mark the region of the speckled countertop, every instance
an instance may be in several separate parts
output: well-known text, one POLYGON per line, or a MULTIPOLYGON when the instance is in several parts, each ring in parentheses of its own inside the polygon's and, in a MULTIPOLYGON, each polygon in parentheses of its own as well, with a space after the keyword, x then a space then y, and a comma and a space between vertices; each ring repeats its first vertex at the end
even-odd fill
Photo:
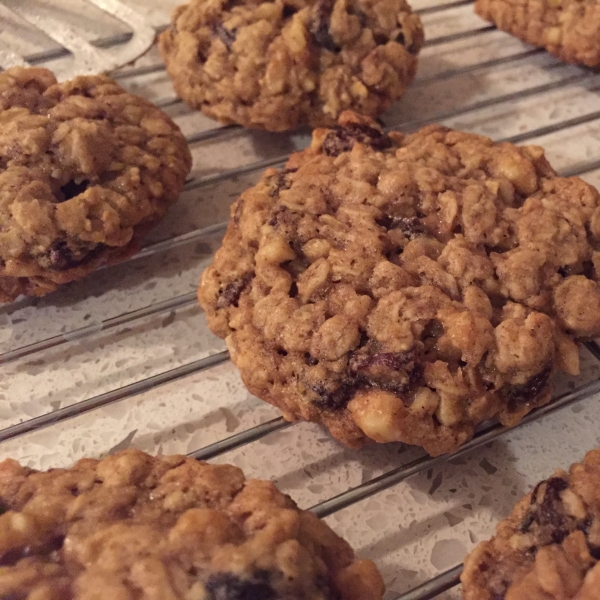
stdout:
MULTIPOLYGON (((37 300, 22 300, 0 308, 0 353, 58 336, 59 345, 1 365, 7 354, 0 355, 0 416, 2 423, 0 458, 10 456, 39 469, 69 464, 83 455, 99 455, 130 446, 161 453, 191 452, 279 416, 277 410, 248 395, 230 362, 220 360, 213 368, 202 369, 202 359, 225 350, 222 341, 212 336, 192 296, 200 273, 218 245, 223 229, 215 226, 226 220, 230 202, 259 176, 259 165, 277 161, 308 142, 308 132, 286 135, 227 128, 213 132, 218 125, 179 103, 154 50, 117 74, 122 85, 164 107, 190 138, 194 159, 192 178, 178 205, 148 239, 148 249, 139 257, 37 300), (169 382, 132 395, 130 385, 178 368, 169 382), (151 306, 149 316, 102 329, 111 318, 151 306), (72 405, 91 400, 106 406, 66 419, 72 405), (23 434, 19 424, 40 417, 45 428, 23 434), (169 308, 169 300, 181 296, 177 308, 169 308), (59 422, 48 424, 50 412, 59 422), (185 364, 192 373, 181 377, 185 364)), ((421 12, 429 42, 421 54, 418 80, 384 118, 386 123, 408 131, 432 120, 488 136, 543 145, 554 167, 562 173, 579 173, 589 182, 600 186, 600 74, 569 66, 494 29, 474 16, 471 4, 461 0, 444 5, 442 0, 413 0, 413 7, 421 12)), ((328 522, 364 556, 374 559, 385 577, 389 599, 461 561, 466 552, 492 532, 494 525, 537 480, 581 458, 585 451, 600 444, 600 409, 597 395, 506 434, 488 446, 424 472, 328 517, 328 522)), ((422 456, 422 451, 397 444, 369 447, 358 452, 344 449, 316 425, 301 423, 214 458, 241 466, 248 476, 271 479, 305 508, 422 456)), ((124 30, 78 0, 46 1, 93 40, 124 30)), ((0 40, 17 46, 27 56, 53 47, 51 40, 1 13, 0 40)), ((165 25, 174 1, 128 0, 156 26, 165 25)), ((558 392, 567 391, 599 377, 600 369, 584 348, 582 376, 573 380, 559 379, 558 392)), ((61 75, 70 58, 43 63, 61 75)), ((459 597, 456 589, 443 597, 459 597)))

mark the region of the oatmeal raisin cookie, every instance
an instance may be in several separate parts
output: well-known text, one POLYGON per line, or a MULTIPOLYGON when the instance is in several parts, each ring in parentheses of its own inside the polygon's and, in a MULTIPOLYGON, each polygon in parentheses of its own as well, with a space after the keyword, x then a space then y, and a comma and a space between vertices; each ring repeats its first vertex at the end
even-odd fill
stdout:
POLYGON ((0 74, 0 301, 9 301, 21 294, 42 295, 54 290, 61 284, 80 278, 102 265, 119 261, 137 250, 140 235, 161 218, 178 196, 191 166, 191 157, 185 140, 178 128, 166 115, 148 102, 127 92, 106 76, 81 77, 59 85, 50 71, 38 68, 14 68, 0 74))
POLYGON ((222 122, 275 131, 289 130, 305 124, 315 127, 333 125, 342 111, 349 108, 373 118, 382 113, 402 94, 415 75, 417 56, 424 40, 421 22, 405 0, 230 0, 192 0, 189 4, 178 7, 173 14, 172 25, 160 36, 160 50, 177 93, 189 105, 222 122))
POLYGON ((479 545, 467 558, 462 576, 463 596, 465 600, 600 600, 600 481, 600 448, 588 453, 583 462, 571 466, 569 473, 559 470, 550 478, 537 484, 530 494, 519 502, 510 516, 499 524, 494 538, 479 545))
POLYGON ((530 44, 544 48, 557 57, 569 63, 580 63, 592 67, 600 65, 600 0, 475 0, 475 11, 483 18, 495 24, 498 28, 511 34, 530 44))
POLYGON ((385 134, 373 121, 345 112, 336 128, 315 130, 311 147, 292 156, 284 170, 271 169, 233 204, 227 233, 212 265, 203 273, 198 294, 212 331, 224 339, 247 387, 253 394, 279 407, 287 420, 305 419, 324 423, 338 440, 357 448, 370 439, 380 442, 400 441, 420 445, 433 455, 453 451, 470 438, 479 422, 495 417, 508 426, 550 399, 552 374, 557 368, 576 375, 580 362, 575 339, 600 335, 600 193, 578 178, 558 178, 538 146, 520 147, 433 125, 411 135, 385 134))
POLYGON ((384 585, 372 561, 356 559, 349 545, 310 512, 299 510, 292 500, 266 481, 246 480, 238 468, 227 465, 210 465, 182 456, 152 457, 137 450, 127 450, 101 460, 82 459, 71 469, 52 469, 46 472, 33 471, 9 459, 0 464, 0 597, 5 599, 68 600, 381 600, 384 585))

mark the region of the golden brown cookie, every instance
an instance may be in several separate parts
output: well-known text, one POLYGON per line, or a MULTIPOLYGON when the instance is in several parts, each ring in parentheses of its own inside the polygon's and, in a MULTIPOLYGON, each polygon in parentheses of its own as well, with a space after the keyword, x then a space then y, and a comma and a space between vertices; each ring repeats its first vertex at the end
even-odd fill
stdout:
POLYGON ((537 484, 533 490, 517 504, 511 515, 497 526, 495 537, 481 544, 467 557, 461 578, 464 600, 600 600, 600 474, 600 448, 588 453, 582 463, 572 465, 568 473, 560 470, 548 479, 537 484))
POLYGON ((9 301, 21 294, 42 295, 54 290, 61 284, 80 278, 102 265, 117 262, 138 250, 140 235, 160 219, 179 195, 191 166, 191 157, 184 137, 170 118, 144 99, 131 95, 106 76, 82 77, 59 85, 50 70, 36 68, 13 68, 0 74, 0 301, 9 301))
POLYGON ((580 63, 592 67, 600 65, 600 0, 475 0, 475 11, 483 18, 495 24, 498 28, 511 34, 530 44, 544 48, 554 55, 569 63, 580 63))
POLYGON ((211 465, 181 456, 152 457, 137 450, 127 450, 101 460, 81 459, 70 469, 52 469, 46 472, 33 471, 9 459, 0 464, 0 597, 5 599, 84 600, 381 600, 384 591, 382 579, 371 560, 357 560, 350 546, 311 513, 299 509, 291 499, 278 491, 269 481, 246 480, 238 468, 227 465, 211 465))
POLYGON ((385 134, 373 121, 345 112, 336 128, 315 130, 311 147, 291 157, 285 170, 268 169, 258 184, 235 201, 223 245, 201 279, 199 297, 212 331, 224 339, 249 391, 280 408, 287 420, 305 419, 324 423, 338 440, 357 448, 370 439, 380 442, 400 441, 420 445, 433 455, 453 451, 470 438, 479 422, 495 417, 509 426, 551 398, 551 374, 558 369, 579 373, 578 349, 573 339, 600 335, 600 193, 578 178, 558 178, 538 146, 520 147, 437 126, 427 127, 413 135, 385 134))
POLYGON ((243 0, 192 0, 174 11, 171 27, 160 36, 160 49, 176 91, 187 104, 222 122, 275 131, 289 130, 305 124, 315 127, 333 125, 342 111, 349 108, 373 118, 384 112, 404 91, 415 75, 417 55, 423 43, 422 24, 405 0, 243 0))

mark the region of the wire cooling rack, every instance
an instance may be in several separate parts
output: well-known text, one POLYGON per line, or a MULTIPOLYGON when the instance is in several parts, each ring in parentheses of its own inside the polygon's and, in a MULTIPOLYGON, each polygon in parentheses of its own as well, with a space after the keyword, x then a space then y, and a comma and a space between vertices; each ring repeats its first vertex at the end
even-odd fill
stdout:
MULTIPOLYGON (((222 342, 209 334, 194 295, 197 278, 222 240, 230 202, 269 166, 282 164, 288 154, 309 144, 308 130, 288 135, 249 131, 233 126, 220 126, 184 106, 174 94, 155 49, 138 62, 115 73, 121 84, 156 103, 171 115, 186 134, 195 162, 182 198, 137 256, 41 299, 24 299, 0 308, 0 453, 39 468, 67 464, 84 455, 100 455, 133 445, 150 452, 183 452, 205 460, 234 462, 249 475, 272 479, 279 487, 328 522, 364 556, 376 560, 388 586, 386 600, 422 600, 444 594, 454 598, 463 556, 479 541, 489 536, 494 526, 537 479, 580 458, 587 449, 600 444, 600 412, 596 407, 600 386, 600 348, 593 342, 582 349, 582 376, 559 378, 555 402, 529 415, 512 431, 493 423, 481 429, 474 439, 450 457, 428 458, 418 449, 396 444, 369 447, 355 453, 341 448, 315 424, 286 424, 275 409, 246 394, 222 342)), ((387 127, 409 132, 433 121, 511 142, 544 145, 553 164, 562 175, 577 175, 600 186, 600 73, 568 65, 497 30, 475 17, 470 1, 413 0, 425 26, 427 38, 416 82, 384 118, 387 127)), ((8 27, 0 22, 0 48, 10 48, 17 37, 28 42, 18 50, 24 62, 67 73, 74 58, 69 49, 45 38, 27 22, 8 27)), ((65 0, 60 17, 82 28, 90 45, 110 51, 128 43, 132 34, 110 20, 84 20, 75 6, 79 0, 65 0)), ((156 32, 166 26, 168 5, 130 0, 125 4, 144 13, 156 32)))

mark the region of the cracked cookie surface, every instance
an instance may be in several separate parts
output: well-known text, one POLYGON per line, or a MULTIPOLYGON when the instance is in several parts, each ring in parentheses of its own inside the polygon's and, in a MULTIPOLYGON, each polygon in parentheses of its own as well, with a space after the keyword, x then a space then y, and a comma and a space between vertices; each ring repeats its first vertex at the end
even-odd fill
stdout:
POLYGON ((80 278, 102 265, 116 262, 137 251, 139 236, 161 218, 180 193, 191 166, 191 157, 184 137, 167 115, 145 100, 130 94, 106 76, 80 77, 59 85, 50 71, 38 68, 12 68, 0 74, 0 301, 9 301, 21 294, 42 295, 54 290, 61 284, 80 278))
POLYGON ((511 515, 497 526, 495 537, 479 545, 467 558, 462 576, 463 596, 465 600, 597 600, 600 596, 600 475, 600 448, 588 453, 583 462, 571 466, 568 473, 559 470, 548 479, 537 484, 531 492, 517 504, 511 515))
POLYGON ((13 599, 76 600, 180 600, 381 600, 384 584, 372 561, 356 559, 350 546, 311 513, 298 509, 294 502, 267 481, 246 480, 238 468, 227 465, 211 465, 181 456, 152 457, 137 450, 125 450, 101 460, 81 459, 70 469, 52 469, 44 473, 28 469, 9 459, 0 464, 0 597, 13 599))
POLYGON ((160 36, 160 50, 177 93, 187 104, 222 122, 275 131, 289 130, 306 124, 312 127, 332 126, 343 110, 351 109, 374 118, 386 110, 402 94, 415 75, 417 55, 423 43, 423 30, 419 17, 413 13, 405 0, 271 0, 261 3, 255 0, 194 0, 174 10, 171 27, 160 36))
POLYGON ((291 157, 284 171, 270 169, 233 204, 227 233, 212 265, 202 275, 198 294, 212 332, 224 339, 249 391, 280 408, 287 420, 304 419, 324 423, 338 440, 357 448, 370 439, 380 442, 401 441, 422 446, 431 454, 449 453, 471 438, 478 423, 496 417, 509 426, 550 398, 552 373, 558 368, 577 375, 580 361, 575 339, 600 335, 600 193, 578 178, 558 178, 539 147, 519 147, 433 125, 409 136, 384 133, 373 121, 345 112, 336 128, 315 130, 311 147, 291 157))
POLYGON ((498 28, 511 34, 530 44, 544 48, 552 54, 569 63, 580 63, 592 67, 600 65, 600 0, 475 0, 475 11, 483 18, 495 24, 498 28))

